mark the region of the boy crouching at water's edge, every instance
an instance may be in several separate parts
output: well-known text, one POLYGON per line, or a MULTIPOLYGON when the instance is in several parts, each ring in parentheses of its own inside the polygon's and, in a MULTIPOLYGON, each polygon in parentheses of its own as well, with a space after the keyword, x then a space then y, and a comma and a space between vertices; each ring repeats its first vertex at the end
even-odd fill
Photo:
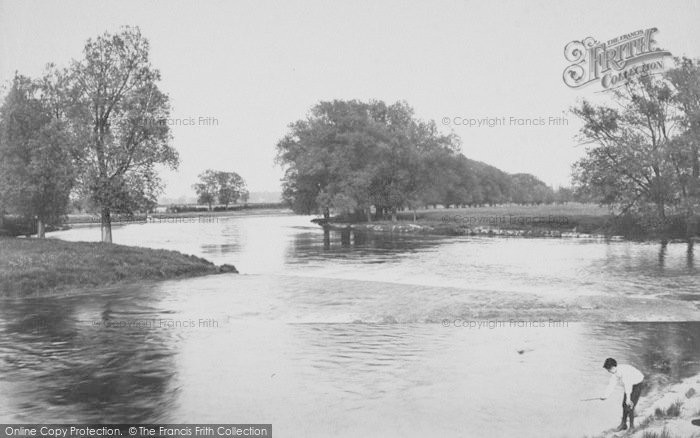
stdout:
POLYGON ((607 370, 612 376, 604 394, 601 398, 602 401, 608 398, 618 384, 624 387, 624 395, 622 405, 623 412, 621 424, 617 427, 616 431, 622 431, 627 429, 627 420, 629 417, 629 426, 630 430, 634 428, 634 409, 638 402, 644 385, 644 375, 636 368, 630 365, 624 364, 618 365, 616 360, 612 358, 607 358, 604 363, 603 368, 607 370))

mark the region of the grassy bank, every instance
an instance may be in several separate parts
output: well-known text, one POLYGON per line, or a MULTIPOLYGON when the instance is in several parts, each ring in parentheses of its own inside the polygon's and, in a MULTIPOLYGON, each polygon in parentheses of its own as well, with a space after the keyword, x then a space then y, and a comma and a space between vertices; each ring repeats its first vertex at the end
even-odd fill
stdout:
POLYGON ((30 294, 109 285, 121 283, 148 280, 161 280, 237 271, 231 265, 217 266, 204 259, 179 253, 174 251, 160 250, 111 244, 80 242, 69 242, 51 239, 0 238, 0 296, 22 296, 30 294))
MULTIPOLYGON (((696 376, 687 379, 669 388, 650 405, 636 416, 636 428, 625 435, 630 438, 675 438, 700 437, 700 427, 691 424, 691 420, 700 418, 700 381, 696 376)), ((611 431, 607 431, 595 438, 610 438, 621 435, 611 431)))

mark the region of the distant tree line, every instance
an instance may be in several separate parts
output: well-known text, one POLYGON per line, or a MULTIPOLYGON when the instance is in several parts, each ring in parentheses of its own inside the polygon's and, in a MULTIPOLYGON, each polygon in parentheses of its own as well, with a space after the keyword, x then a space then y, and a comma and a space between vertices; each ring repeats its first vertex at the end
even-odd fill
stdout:
POLYGON ((237 203, 239 199, 247 203, 249 195, 245 182, 241 176, 235 172, 216 171, 209 169, 199 175, 199 181, 193 187, 198 197, 198 203, 208 205, 208 209, 212 211, 212 205, 216 203, 223 205, 225 211, 229 204, 237 203))
POLYGON ((612 207, 621 216, 628 216, 661 225, 676 222, 680 218, 686 227, 685 233, 689 236, 698 231, 698 208, 700 204, 700 65, 697 60, 675 58, 675 66, 663 75, 638 77, 613 91, 612 98, 614 105, 596 105, 584 100, 571 111, 584 122, 580 135, 581 142, 588 145, 586 156, 574 165, 574 178, 576 193, 580 198, 612 207))
POLYGON ((172 204, 167 207, 167 212, 172 213, 204 212, 235 211, 248 210, 277 209, 286 208, 285 204, 281 202, 257 202, 249 204, 244 202, 244 203, 237 204, 226 206, 220 205, 214 206, 210 209, 209 207, 196 204, 172 204))
POLYGON ((492 166, 469 159, 460 153, 460 139, 455 134, 441 134, 433 121, 423 121, 416 118, 412 109, 405 101, 389 105, 381 101, 335 101, 321 102, 312 108, 308 117, 290 124, 288 134, 277 143, 277 162, 286 168, 283 183, 283 198, 295 212, 305 214, 320 212, 327 218, 332 211, 342 214, 352 214, 372 220, 371 209, 378 216, 388 212, 394 221, 398 210, 440 205, 447 207, 492 205, 505 203, 534 204, 571 201, 573 194, 569 189, 554 190, 536 177, 528 174, 508 174, 492 166))

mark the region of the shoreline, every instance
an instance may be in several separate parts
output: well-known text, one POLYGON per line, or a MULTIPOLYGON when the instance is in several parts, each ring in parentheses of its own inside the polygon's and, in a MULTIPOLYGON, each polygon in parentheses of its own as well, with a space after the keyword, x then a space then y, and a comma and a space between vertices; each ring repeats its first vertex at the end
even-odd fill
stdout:
POLYGON ((425 221, 408 222, 404 221, 393 222, 389 221, 363 222, 342 222, 330 220, 326 222, 322 219, 314 219, 310 221, 325 229, 338 232, 358 232, 397 234, 417 234, 452 237, 471 236, 504 237, 543 238, 566 238, 589 239, 617 241, 634 241, 643 242, 660 241, 688 243, 689 242, 700 243, 700 236, 694 236, 689 239, 671 235, 662 235, 658 234, 643 236, 627 236, 602 232, 588 232, 580 231, 575 227, 569 228, 540 226, 506 227, 487 225, 489 226, 473 226, 425 221))
POLYGON ((234 266, 225 264, 220 266, 202 258, 174 251, 96 242, 69 242, 56 239, 46 239, 1 237, 0 242, 0 298, 43 296, 49 294, 59 294, 75 290, 110 287, 139 282, 178 279, 226 273, 239 273, 234 266))
POLYGON ((618 436, 625 436, 631 438, 675 438, 700 437, 700 427, 693 425, 690 421, 700 418, 700 374, 686 378, 666 388, 660 393, 655 395, 651 404, 635 416, 636 427, 633 431, 616 433, 611 430, 606 430, 593 438, 610 438, 618 436))
MULTIPOLYGON (((309 221, 332 231, 355 231, 376 233, 419 234, 439 236, 473 236, 543 238, 574 238, 608 240, 624 240, 640 242, 660 241, 677 242, 700 242, 700 227, 691 238, 686 237, 677 226, 660 230, 645 224, 620 220, 601 207, 588 204, 571 203, 564 205, 503 205, 488 207, 419 210, 414 213, 404 211, 397 214, 397 222, 385 218, 367 222, 363 219, 335 216, 327 219, 316 217, 309 221)), ((226 210, 156 213, 127 216, 113 215, 112 226, 117 227, 132 224, 167 223, 211 223, 228 218, 263 215, 282 216, 295 214, 288 208, 248 208, 226 210)), ((62 225, 51 228, 46 231, 63 231, 67 229, 100 226, 100 216, 88 214, 70 214, 62 225)), ((666 224, 679 225, 673 221, 679 218, 669 217, 666 224)))
POLYGON ((558 229, 543 227, 525 227, 521 228, 489 226, 479 226, 475 227, 463 226, 455 226, 415 222, 408 223, 381 221, 365 223, 331 222, 324 224, 320 224, 315 220, 311 220, 323 228, 327 228, 331 231, 343 232, 354 231, 374 233, 420 234, 436 236, 456 237, 467 236, 505 237, 558 238, 589 239, 603 240, 644 242, 663 241, 678 243, 686 243, 691 242, 700 243, 700 237, 694 236, 689 239, 671 236, 653 235, 642 238, 635 238, 612 234, 579 232, 575 228, 569 229, 558 229))
MULTIPOLYGON (((378 221, 370 223, 358 223, 330 222, 323 224, 313 221, 322 227, 334 231, 353 231, 387 233, 411 233, 444 236, 475 236, 479 235, 513 237, 572 237, 591 238, 606 237, 601 234, 580 233, 573 229, 555 229, 544 227, 524 227, 520 228, 491 226, 473 226, 442 224, 420 221, 408 223, 383 221, 378 221)), ((621 240, 623 236, 613 236, 613 240, 621 240)))
POLYGON ((607 208, 596 205, 571 202, 563 204, 532 205, 506 204, 490 206, 449 208, 425 208, 412 211, 398 211, 392 219, 386 215, 375 217, 369 223, 366 217, 337 215, 326 218, 313 218, 311 222, 334 231, 355 231, 383 233, 411 233, 441 236, 488 236, 523 237, 585 238, 615 240, 643 241, 700 241, 700 216, 695 218, 694 225, 688 229, 686 218, 676 215, 669 215, 662 220, 650 217, 620 216, 607 208))

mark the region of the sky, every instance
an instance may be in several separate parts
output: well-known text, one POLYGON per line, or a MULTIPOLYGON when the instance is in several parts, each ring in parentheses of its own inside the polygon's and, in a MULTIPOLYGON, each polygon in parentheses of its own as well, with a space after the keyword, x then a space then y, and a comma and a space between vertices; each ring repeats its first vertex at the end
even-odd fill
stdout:
POLYGON ((48 61, 66 67, 72 59, 79 59, 86 40, 125 25, 138 25, 151 44, 151 62, 162 74, 160 88, 171 96, 173 122, 192 123, 173 127, 173 145, 181 155, 178 171, 162 171, 166 197, 194 196, 192 185, 203 170, 213 169, 239 172, 251 191, 279 191, 283 170, 274 163, 276 142, 286 134, 289 123, 305 117, 312 106, 322 100, 343 99, 407 101, 420 119, 434 119, 444 133, 452 131, 462 138, 462 154, 512 173, 528 172, 555 186, 570 184, 571 165, 585 153, 575 138, 581 124, 567 111, 582 99, 606 100, 610 96, 595 85, 573 89, 563 83, 562 72, 570 63, 564 57, 564 45, 590 36, 602 41, 641 29, 657 27, 656 43, 676 56, 700 57, 700 1, 528 1, 514 0, 458 1, 372 0, 368 1, 266 0, 189 1, 0 0, 0 83, 6 84, 16 72, 39 77, 48 61), (463 119, 504 118, 497 126, 463 126, 463 119), (546 120, 543 126, 521 126, 525 119, 546 120), (564 117, 558 125, 549 117, 564 117))

